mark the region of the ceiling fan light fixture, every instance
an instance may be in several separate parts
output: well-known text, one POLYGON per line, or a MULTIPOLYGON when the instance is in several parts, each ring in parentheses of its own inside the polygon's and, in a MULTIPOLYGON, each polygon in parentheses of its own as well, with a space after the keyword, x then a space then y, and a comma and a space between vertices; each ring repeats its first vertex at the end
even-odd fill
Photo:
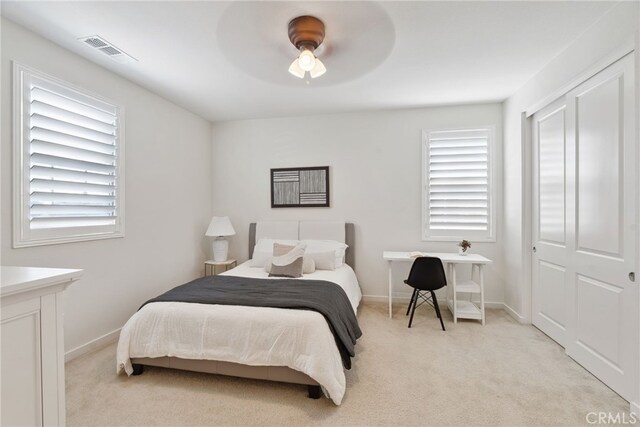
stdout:
POLYGON ((299 66, 299 60, 297 57, 292 63, 288 69, 289 73, 297 77, 302 79, 305 75, 305 71, 299 66))
POLYGON ((300 52, 298 56, 294 61, 289 68, 289 72, 295 76, 303 79, 306 72, 310 73, 311 78, 315 78, 322 75, 326 72, 326 68, 319 59, 315 56, 314 52, 323 41, 325 33, 324 23, 316 17, 305 15, 294 18, 290 21, 288 27, 288 33, 290 41, 300 52))
POLYGON ((321 76, 326 73, 326 68, 322 62, 317 58, 316 59, 314 68, 310 70, 310 74, 311 78, 316 78, 321 76))
POLYGON ((303 48, 298 58, 298 62, 301 69, 305 71, 311 71, 315 67, 316 63, 316 58, 312 51, 308 49, 303 48))

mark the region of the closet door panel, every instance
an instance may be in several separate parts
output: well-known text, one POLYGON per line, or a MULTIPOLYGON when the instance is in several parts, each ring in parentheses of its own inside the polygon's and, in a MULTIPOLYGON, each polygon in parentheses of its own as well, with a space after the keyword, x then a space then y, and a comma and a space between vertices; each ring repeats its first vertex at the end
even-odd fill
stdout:
POLYGON ((621 317, 613 314, 624 310, 623 293, 623 288, 585 276, 577 275, 576 297, 577 301, 576 326, 576 343, 585 351, 598 358, 615 369, 622 370, 622 336, 621 332, 623 327, 620 323, 621 317))
POLYGON ((622 76, 620 75, 592 87, 576 96, 577 166, 577 249, 581 251, 605 254, 619 258, 621 254, 622 230, 622 174, 623 169, 622 158, 624 140, 620 129, 622 76))
POLYGON ((539 195, 539 236, 540 240, 561 245, 565 245, 565 124, 564 109, 560 109, 539 122, 539 195))
POLYGON ((566 350, 569 355, 627 400, 632 399, 638 376, 639 342, 639 304, 638 285, 630 274, 637 269, 636 245, 637 175, 638 162, 636 148, 634 56, 628 55, 600 72, 567 94, 567 131, 570 136, 567 151, 567 209, 568 273, 566 350))
POLYGON ((534 325, 561 345, 565 346, 567 290, 565 210, 566 194, 565 190, 566 106, 562 98, 535 114, 533 120, 534 189, 533 238, 535 249, 533 256, 532 320, 534 325))
POLYGON ((563 331, 566 329, 566 268, 561 266, 544 261, 540 261, 538 265, 540 293, 540 307, 538 313, 546 322, 550 322, 563 331))

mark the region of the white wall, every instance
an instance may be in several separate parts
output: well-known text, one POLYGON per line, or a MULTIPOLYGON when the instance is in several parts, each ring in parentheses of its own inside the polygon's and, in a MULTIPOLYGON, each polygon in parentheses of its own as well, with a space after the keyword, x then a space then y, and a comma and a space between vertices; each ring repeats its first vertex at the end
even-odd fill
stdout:
MULTIPOLYGON (((387 266, 381 255, 384 250, 417 250, 451 252, 456 251, 455 242, 429 243, 421 241, 421 159, 422 129, 492 125, 496 127, 497 166, 501 164, 502 138, 501 104, 490 104, 302 117, 213 123, 213 195, 214 213, 231 217, 237 233, 231 240, 230 254, 241 260, 248 258, 248 224, 257 220, 305 219, 310 220, 345 220, 356 224, 356 270, 364 295, 384 297, 387 293, 387 266), (270 168, 330 165, 331 208, 270 208, 270 168)), ((495 264, 489 267, 487 277, 487 301, 502 302, 501 252, 500 247, 501 237, 498 233, 498 243, 475 243, 471 250, 496 260, 495 264)), ((407 293, 407 287, 401 283, 408 271, 409 264, 396 270, 397 293, 407 293)), ((500 219, 502 188, 498 187, 498 224, 500 219)), ((501 184, 501 170, 498 166, 495 182, 501 184)))
POLYGON ((530 168, 530 148, 523 138, 524 127, 527 123, 522 117, 523 112, 570 83, 585 71, 625 43, 632 39, 640 26, 640 2, 620 2, 598 22, 592 26, 504 103, 504 204, 505 208, 502 232, 503 237, 504 265, 506 278, 504 292, 505 304, 512 309, 512 313, 520 317, 524 321, 530 321, 531 314, 530 299, 530 273, 528 269, 528 260, 530 253, 528 237, 530 216, 530 200, 527 192, 529 184, 527 168, 530 168))
POLYGON ((0 154, 1 158, 1 265, 39 266, 81 268, 85 270, 83 279, 71 286, 65 294, 65 350, 69 351, 121 327, 145 300, 203 273, 203 262, 208 252, 208 245, 203 235, 211 215, 211 165, 211 124, 195 115, 3 18, 1 22, 2 49, 1 56, 2 125, 0 154), (11 63, 12 59, 116 101, 125 106, 126 140, 126 234, 124 238, 17 249, 12 249, 12 183, 11 166, 12 152, 11 63))

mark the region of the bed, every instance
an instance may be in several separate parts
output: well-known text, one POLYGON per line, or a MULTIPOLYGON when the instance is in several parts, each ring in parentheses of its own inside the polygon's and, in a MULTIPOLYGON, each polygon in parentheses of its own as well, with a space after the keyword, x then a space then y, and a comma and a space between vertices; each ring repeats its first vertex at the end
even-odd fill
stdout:
MULTIPOLYGON (((133 315, 122 329, 117 352, 117 370, 131 375, 141 373, 145 365, 309 385, 309 397, 319 398, 322 390, 337 406, 341 403, 346 389, 343 358, 338 350, 337 341, 324 316, 316 311, 253 306, 198 304, 179 302, 155 302, 146 305, 133 315)), ((344 260, 345 264, 334 270, 319 270, 303 276, 302 280, 320 280, 336 283, 347 295, 349 308, 356 314, 362 295, 354 270, 355 233, 353 224, 334 222, 262 222, 250 224, 249 241, 249 260, 221 275, 245 278, 247 282, 255 278, 266 279, 268 275, 263 268, 251 267, 255 242, 262 238, 285 239, 328 239, 342 241, 348 245, 344 260)))

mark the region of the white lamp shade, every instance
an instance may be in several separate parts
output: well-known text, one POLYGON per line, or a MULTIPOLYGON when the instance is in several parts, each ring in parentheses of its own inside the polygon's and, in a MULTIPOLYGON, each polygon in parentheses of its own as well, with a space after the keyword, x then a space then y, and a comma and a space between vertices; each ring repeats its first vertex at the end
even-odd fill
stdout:
POLYGON ((290 66, 288 71, 293 75, 299 78, 304 78, 305 72, 305 71, 301 69, 298 63, 298 58, 296 58, 290 66))
POLYGON ((324 74, 326 72, 326 68, 322 62, 317 58, 316 59, 314 68, 310 70, 310 74, 311 78, 315 78, 320 76, 324 74))
POLYGON ((228 217, 218 217, 214 216, 211 221, 205 234, 207 236, 230 236, 236 234, 234 229, 228 217))

